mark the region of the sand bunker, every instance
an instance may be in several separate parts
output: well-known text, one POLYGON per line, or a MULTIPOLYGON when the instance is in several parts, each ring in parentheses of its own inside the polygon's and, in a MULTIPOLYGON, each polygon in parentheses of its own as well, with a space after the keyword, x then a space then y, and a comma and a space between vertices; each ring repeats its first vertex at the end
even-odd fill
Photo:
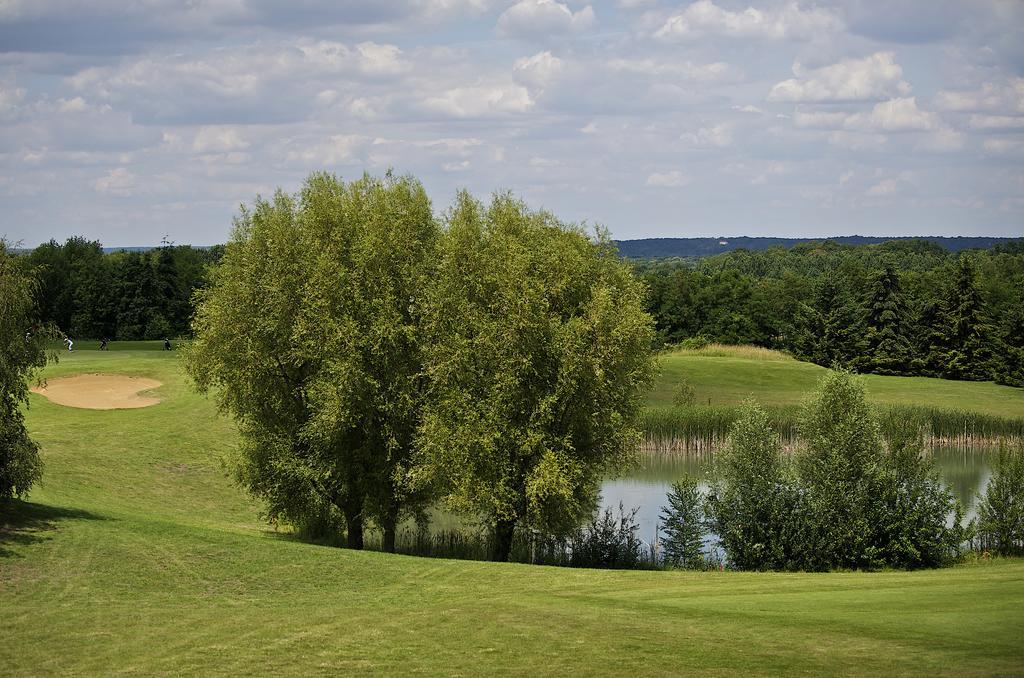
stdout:
POLYGON ((158 404, 161 400, 155 397, 140 395, 140 392, 150 390, 163 385, 159 381, 145 378, 106 374, 85 374, 75 376, 51 379, 43 387, 33 387, 31 391, 42 395, 55 403, 71 407, 103 410, 129 408, 141 408, 158 404))

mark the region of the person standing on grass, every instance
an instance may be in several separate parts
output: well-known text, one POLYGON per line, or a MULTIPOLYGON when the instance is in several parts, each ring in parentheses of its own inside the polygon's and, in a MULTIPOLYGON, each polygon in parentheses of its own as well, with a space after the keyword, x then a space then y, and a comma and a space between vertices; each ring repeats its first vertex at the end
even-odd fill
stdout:
POLYGON ((103 351, 104 350, 109 350, 108 347, 108 339, 106 338, 102 338, 100 343, 99 350, 103 351))
POLYGON ((165 337, 164 342, 164 350, 168 351, 172 350, 172 346, 171 343, 168 338, 165 337))
POLYGON ((64 340, 67 345, 69 353, 73 351, 73 342, 71 338, 67 336, 65 336, 65 340, 64 340))

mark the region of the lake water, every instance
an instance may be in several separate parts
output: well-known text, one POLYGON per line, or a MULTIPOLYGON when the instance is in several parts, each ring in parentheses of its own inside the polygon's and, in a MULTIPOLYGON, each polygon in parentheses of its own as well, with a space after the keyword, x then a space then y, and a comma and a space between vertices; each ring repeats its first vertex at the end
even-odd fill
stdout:
MULTIPOLYGON (((709 479, 713 470, 713 458, 712 454, 698 455, 662 454, 652 453, 644 456, 640 466, 621 478, 605 481, 602 486, 602 508, 611 507, 616 511, 621 501, 626 509, 639 508, 637 515, 641 538, 649 544, 653 541, 662 506, 666 504, 666 495, 672 483, 686 473, 700 480, 709 479)), ((977 494, 983 491, 991 474, 990 465, 997 451, 993 449, 970 449, 934 448, 931 453, 943 482, 950 487, 963 506, 968 519, 975 516, 974 506, 977 494)))

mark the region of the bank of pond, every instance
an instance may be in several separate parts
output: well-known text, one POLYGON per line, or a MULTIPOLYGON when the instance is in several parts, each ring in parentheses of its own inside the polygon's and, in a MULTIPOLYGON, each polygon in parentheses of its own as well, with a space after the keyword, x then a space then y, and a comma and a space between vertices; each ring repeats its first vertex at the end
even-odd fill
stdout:
MULTIPOLYGON (((706 493, 717 478, 720 448, 682 449, 678 444, 645 445, 635 465, 625 472, 603 481, 595 514, 576 534, 556 539, 528 529, 517 530, 509 560, 514 562, 561 566, 637 569, 668 569, 675 566, 666 560, 664 512, 673 485, 681 478, 695 478, 701 491, 706 493)), ((418 526, 411 520, 405 522, 396 539, 396 552, 409 555, 487 561, 492 551, 492 537, 487 525, 438 508, 428 511, 428 522, 418 526)), ((992 440, 987 444, 958 445, 944 444, 929 446, 924 450, 944 488, 951 491, 963 510, 962 520, 969 524, 978 520, 978 503, 990 482, 1002 446, 992 440)), ((709 528, 702 538, 702 569, 734 569, 716 534, 709 528)), ((985 558, 995 556, 973 535, 963 546, 963 553, 985 558)), ((366 549, 382 549, 381 531, 369 529, 366 536, 366 549)), ((1012 439, 1002 447, 1016 445, 1012 439)))

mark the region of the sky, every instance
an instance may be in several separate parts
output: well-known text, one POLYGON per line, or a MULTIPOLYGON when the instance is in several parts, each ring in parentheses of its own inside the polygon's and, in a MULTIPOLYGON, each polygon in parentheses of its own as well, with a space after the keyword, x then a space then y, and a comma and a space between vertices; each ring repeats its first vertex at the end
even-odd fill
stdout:
POLYGON ((1017 0, 684 1, 648 0, 292 0, 0 0, 0 236, 24 246, 79 235, 113 246, 225 242, 240 206, 279 189, 295 193, 311 171, 327 170, 347 179, 392 171, 421 179, 439 216, 462 187, 482 198, 507 190, 567 221, 604 225, 616 238, 725 236, 936 235, 1024 236, 1024 2, 1017 0))

